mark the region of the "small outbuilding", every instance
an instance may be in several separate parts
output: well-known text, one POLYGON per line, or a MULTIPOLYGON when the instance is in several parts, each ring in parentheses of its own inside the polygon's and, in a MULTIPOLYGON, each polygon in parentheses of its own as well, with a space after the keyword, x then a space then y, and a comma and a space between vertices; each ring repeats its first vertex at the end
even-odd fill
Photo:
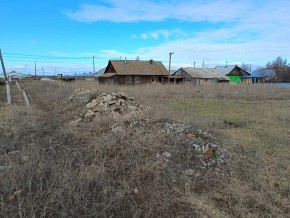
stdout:
POLYGON ((134 84, 157 83, 167 83, 169 74, 168 71, 163 64, 159 61, 149 60, 151 61, 129 60, 110 60, 105 70, 104 74, 98 77, 100 84, 134 84))
POLYGON ((251 75, 249 76, 242 76, 241 79, 242 83, 246 83, 250 84, 255 83, 263 83, 270 82, 270 80, 276 77, 276 73, 275 70, 265 69, 259 69, 254 71, 253 71, 251 75))
POLYGON ((177 76, 184 78, 185 83, 190 83, 199 85, 202 84, 221 83, 226 83, 230 81, 230 79, 226 76, 218 71, 219 70, 208 68, 198 68, 189 67, 185 68, 181 68, 178 70, 172 75, 177 76))

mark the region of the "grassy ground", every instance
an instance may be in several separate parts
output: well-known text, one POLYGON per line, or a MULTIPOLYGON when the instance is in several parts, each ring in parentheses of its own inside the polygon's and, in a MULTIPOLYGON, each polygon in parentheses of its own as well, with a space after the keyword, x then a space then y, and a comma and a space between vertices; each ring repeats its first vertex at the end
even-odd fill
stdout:
POLYGON ((15 104, 9 106, 3 103, 5 99, 5 88, 0 86, 0 145, 0 166, 12 165, 11 169, 0 169, 0 216, 5 217, 121 217, 247 217, 290 217, 290 145, 290 89, 233 85, 201 86, 177 86, 145 85, 140 87, 120 86, 101 86, 91 81, 77 81, 73 83, 40 81, 20 81, 28 92, 33 108, 32 112, 27 109, 16 86, 12 90, 15 104), (231 155, 230 174, 221 174, 205 187, 191 187, 191 192, 185 191, 185 182, 180 172, 191 165, 188 151, 173 138, 163 135, 155 126, 150 129, 126 129, 126 132, 116 134, 109 130, 114 123, 111 117, 100 117, 92 122, 74 129, 66 124, 74 120, 84 105, 80 103, 67 104, 64 100, 77 88, 94 88, 103 92, 122 91, 131 96, 138 102, 152 107, 151 112, 145 116, 151 119, 171 119, 189 124, 214 136, 231 155), (165 170, 154 160, 158 150, 172 150, 176 156, 165 170))

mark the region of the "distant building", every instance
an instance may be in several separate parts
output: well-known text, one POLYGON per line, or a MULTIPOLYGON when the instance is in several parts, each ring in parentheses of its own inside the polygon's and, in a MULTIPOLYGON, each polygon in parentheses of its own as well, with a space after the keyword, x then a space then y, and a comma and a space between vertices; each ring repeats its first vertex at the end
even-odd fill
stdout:
POLYGON ((216 66, 216 67, 212 69, 215 69, 219 71, 219 72, 225 75, 231 79, 231 82, 236 83, 240 83, 241 81, 241 77, 244 76, 248 76, 252 75, 248 72, 242 69, 236 65, 230 65, 228 66, 216 66))
POLYGON ((168 82, 167 76, 169 76, 168 70, 164 66, 161 61, 157 61, 149 60, 151 61, 129 60, 110 60, 105 70, 104 74, 98 77, 100 84, 134 84, 157 83, 164 83, 168 82))
POLYGON ((198 68, 188 67, 186 68, 181 68, 174 73, 173 75, 175 76, 179 76, 184 78, 185 83, 192 83, 197 85, 201 84, 220 83, 225 83, 230 82, 230 79, 219 71, 215 69, 207 68, 198 68))
POLYGON ((7 74, 7 75, 10 80, 14 80, 23 79, 29 78, 32 76, 28 74, 17 73, 16 71, 11 71, 11 72, 7 74))
POLYGON ((259 69, 254 71, 253 71, 251 75, 249 76, 243 76, 241 77, 241 81, 244 83, 262 83, 269 82, 271 79, 276 78, 276 74, 275 70, 265 69, 259 69))

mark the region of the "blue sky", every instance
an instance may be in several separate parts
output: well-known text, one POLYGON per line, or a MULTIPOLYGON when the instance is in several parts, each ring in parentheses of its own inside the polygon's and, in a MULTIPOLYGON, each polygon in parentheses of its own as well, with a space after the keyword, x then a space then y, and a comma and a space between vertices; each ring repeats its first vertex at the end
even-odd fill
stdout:
POLYGON ((168 68, 169 52, 175 52, 172 56, 172 68, 193 66, 194 61, 200 67, 205 60, 205 66, 212 67, 216 65, 248 63, 254 66, 261 66, 274 59, 278 56, 289 59, 290 43, 289 37, 290 33, 289 23, 290 17, 290 0, 193 0, 189 1, 167 0, 137 0, 133 1, 125 0, 110 0, 106 1, 88 0, 52 0, 48 1, 40 0, 1 0, 0 15, 1 23, 0 43, 7 70, 34 73, 34 62, 37 61, 37 72, 41 75, 43 66, 45 74, 92 71, 92 56, 95 56, 95 65, 97 70, 106 66, 109 59, 136 59, 137 55, 142 60, 161 60, 168 68))

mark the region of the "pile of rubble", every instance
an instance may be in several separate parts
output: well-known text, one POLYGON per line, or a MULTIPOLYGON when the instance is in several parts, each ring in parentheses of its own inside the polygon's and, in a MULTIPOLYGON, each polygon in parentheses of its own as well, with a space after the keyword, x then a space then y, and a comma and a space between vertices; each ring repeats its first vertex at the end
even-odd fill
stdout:
POLYGON ((101 115, 108 114, 112 115, 115 121, 125 119, 125 120, 135 116, 139 115, 143 112, 150 109, 150 107, 139 104, 132 97, 128 97, 125 93, 121 92, 117 93, 102 93, 92 92, 97 96, 86 104, 81 113, 79 118, 74 122, 89 122, 93 120, 96 115, 101 115))
MULTIPOLYGON (((228 165, 230 161, 230 156, 226 149, 224 149, 216 139, 212 137, 212 135, 199 129, 195 130, 193 126, 170 120, 151 121, 149 120, 133 120, 129 123, 129 127, 133 128, 144 127, 149 127, 150 129, 154 129, 154 125, 157 129, 161 129, 164 134, 172 136, 176 141, 178 145, 177 151, 181 149, 181 145, 191 151, 194 157, 194 169, 187 169, 185 172, 186 175, 191 175, 194 171, 199 170, 203 171, 205 170, 219 168, 228 165)), ((157 153, 156 158, 158 159, 161 157, 168 159, 165 161, 168 162, 170 157, 174 155, 174 147, 173 150, 166 151, 162 153, 157 153)), ((117 124, 112 127, 113 132, 120 129, 117 124)))
POLYGON ((77 89, 65 100, 67 103, 72 101, 75 100, 78 102, 82 103, 86 103, 90 100, 91 96, 98 95, 100 94, 99 90, 95 89, 77 89))
MULTIPOLYGON (((210 134, 199 129, 195 131, 192 126, 177 122, 171 121, 173 122, 165 122, 164 127, 167 134, 177 134, 177 138, 182 144, 193 148, 195 152, 197 159, 199 160, 196 167, 201 169, 205 169, 216 166, 225 165, 229 163, 229 155, 226 149, 223 149, 219 144, 216 139, 213 138, 210 134)), ((186 174, 190 174, 193 169, 188 169, 186 174)))

